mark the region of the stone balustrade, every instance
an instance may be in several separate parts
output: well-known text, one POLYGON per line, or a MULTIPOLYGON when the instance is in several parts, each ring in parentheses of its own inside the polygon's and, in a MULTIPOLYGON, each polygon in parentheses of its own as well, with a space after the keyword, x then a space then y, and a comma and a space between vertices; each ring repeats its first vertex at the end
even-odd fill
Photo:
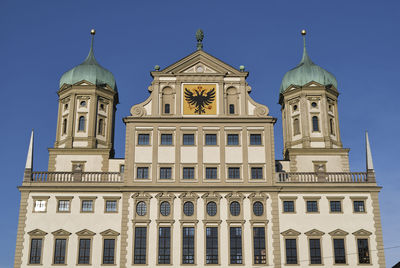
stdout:
POLYGON ((78 182, 89 183, 93 182, 94 183, 117 183, 123 181, 121 172, 77 172, 32 172, 29 181, 29 179, 24 182, 37 183, 60 183, 58 182, 67 183, 74 183, 78 182))
POLYGON ((375 177, 368 179, 369 177, 367 172, 276 172, 276 182, 281 183, 319 183, 323 182, 330 183, 356 183, 375 182, 375 177))

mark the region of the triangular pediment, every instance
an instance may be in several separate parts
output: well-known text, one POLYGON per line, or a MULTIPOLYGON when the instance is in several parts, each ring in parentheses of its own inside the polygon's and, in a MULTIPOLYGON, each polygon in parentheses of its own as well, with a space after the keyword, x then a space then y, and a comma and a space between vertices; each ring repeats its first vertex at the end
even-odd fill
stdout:
POLYGON ((348 232, 346 232, 340 229, 337 229, 329 233, 331 236, 344 236, 348 235, 348 232))
POLYGON ((47 235, 47 233, 39 229, 35 229, 27 233, 31 236, 43 236, 47 235))
POLYGON ((203 200, 204 199, 208 198, 209 199, 214 199, 219 200, 223 197, 221 195, 215 192, 208 192, 202 195, 203 200))
POLYGON ((357 231, 352 233, 354 236, 370 236, 372 233, 366 230, 362 229, 361 229, 357 231))
POLYGON ((178 198, 191 199, 197 199, 199 198, 198 194, 197 194, 193 192, 184 192, 178 196, 180 197, 178 198))
POLYGON ((207 75, 212 74, 216 75, 237 76, 242 76, 246 77, 249 73, 240 71, 215 57, 201 50, 199 50, 172 64, 160 71, 152 72, 153 76, 170 74, 175 75, 194 75, 192 74, 201 75, 207 75))
POLYGON ((75 233, 79 236, 94 236, 95 234, 95 233, 89 230, 85 229, 82 230, 78 232, 75 233))
POLYGON ((305 233, 305 235, 310 236, 321 236, 325 234, 325 233, 320 231, 316 229, 313 229, 305 233))
POLYGON ((301 233, 297 231, 292 229, 289 229, 283 232, 280 233, 284 236, 299 236, 301 233))
POLYGON ((100 233, 102 236, 118 236, 119 234, 119 233, 111 229, 108 229, 100 233))
POLYGON ((71 233, 65 230, 61 229, 57 230, 51 233, 55 236, 67 236, 71 235, 71 233))

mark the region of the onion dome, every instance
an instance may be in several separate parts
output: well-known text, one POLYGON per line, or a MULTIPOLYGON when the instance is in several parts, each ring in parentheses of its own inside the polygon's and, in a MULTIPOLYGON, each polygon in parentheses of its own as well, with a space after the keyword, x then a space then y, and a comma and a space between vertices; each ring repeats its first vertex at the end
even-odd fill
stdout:
POLYGON ((284 93, 287 88, 291 85, 302 86, 312 81, 314 81, 318 83, 326 86, 331 85, 337 88, 337 81, 334 75, 329 72, 321 67, 312 62, 312 61, 308 55, 306 50, 305 37, 306 31, 302 30, 303 39, 304 43, 303 56, 301 62, 297 66, 286 73, 283 78, 280 89, 280 93, 284 93))
POLYGON ((106 84, 112 88, 113 90, 117 91, 115 79, 112 73, 106 69, 101 66, 96 60, 94 56, 93 47, 94 40, 95 30, 91 30, 92 39, 91 43, 91 47, 88 55, 84 62, 63 74, 60 80, 60 88, 65 84, 72 85, 83 80, 85 80, 96 85, 104 86, 106 84))

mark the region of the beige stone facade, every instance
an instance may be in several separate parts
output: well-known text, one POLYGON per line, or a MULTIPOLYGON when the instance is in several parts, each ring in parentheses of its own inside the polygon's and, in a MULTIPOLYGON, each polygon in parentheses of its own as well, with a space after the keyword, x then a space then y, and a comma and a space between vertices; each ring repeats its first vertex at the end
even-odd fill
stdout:
MULTIPOLYGON (((28 162, 21 187, 21 200, 14 267, 49 267, 61 265, 68 267, 86 266, 97 267, 113 265, 117 267, 157 267, 206 266, 281 267, 318 265, 322 267, 356 267, 363 264, 372 267, 385 267, 378 197, 379 189, 372 168, 364 172, 350 172, 347 149, 342 147, 337 109, 338 101, 338 89, 323 86, 313 81, 302 87, 293 87, 281 94, 285 160, 275 160, 274 137, 274 125, 277 119, 270 115, 268 107, 253 100, 250 96, 251 88, 246 81, 248 74, 245 70, 238 70, 201 50, 197 51, 164 69, 151 72, 153 78, 148 89, 150 95, 144 102, 132 106, 130 115, 123 119, 126 126, 125 159, 113 159, 114 124, 118 93, 107 85, 99 86, 84 80, 72 85, 63 85, 59 91, 59 108, 56 141, 54 147, 49 150, 49 167, 47 172, 32 171, 32 162, 28 162), (314 126, 313 117, 318 117, 318 130, 314 126), (190 84, 193 95, 186 92, 190 84)), ((33 156, 30 149, 28 160, 33 156)))

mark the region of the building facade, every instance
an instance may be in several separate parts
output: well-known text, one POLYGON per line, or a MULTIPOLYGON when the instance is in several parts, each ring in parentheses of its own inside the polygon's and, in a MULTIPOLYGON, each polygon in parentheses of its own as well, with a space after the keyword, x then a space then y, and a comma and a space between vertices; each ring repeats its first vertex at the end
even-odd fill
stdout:
POLYGON ((317 265, 323 267, 385 267, 378 194, 380 189, 376 182, 368 138, 366 134, 366 171, 350 172, 348 150, 342 146, 338 113, 338 92, 336 78, 330 73, 312 62, 304 46, 303 57, 299 65, 285 74, 279 94, 282 115, 284 144, 284 160, 275 160, 274 125, 277 119, 270 115, 268 107, 250 98, 251 88, 246 81, 248 74, 242 65, 238 70, 203 51, 203 31, 196 32, 198 42, 196 51, 162 70, 156 65, 148 90, 150 94, 144 102, 132 106, 129 115, 123 119, 126 126, 125 159, 114 159, 114 129, 118 90, 113 75, 97 63, 93 50, 94 31, 92 31, 92 45, 88 56, 84 62, 63 75, 60 81, 58 119, 54 148, 49 149, 48 172, 33 171, 33 132, 31 138, 23 181, 20 187, 21 198, 14 267, 90 266, 147 267, 215 266, 280 267, 317 265))

